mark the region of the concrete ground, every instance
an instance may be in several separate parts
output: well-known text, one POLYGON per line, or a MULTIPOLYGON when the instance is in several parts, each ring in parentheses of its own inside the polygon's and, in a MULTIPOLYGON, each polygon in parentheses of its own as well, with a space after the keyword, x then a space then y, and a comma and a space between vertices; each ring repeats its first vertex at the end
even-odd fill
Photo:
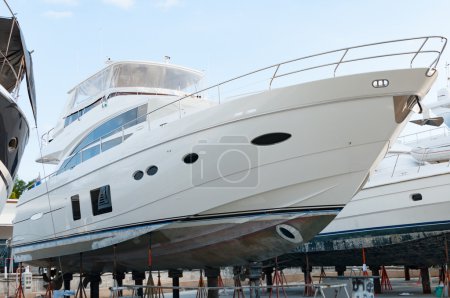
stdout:
MULTIPOLYGON (((418 283, 418 279, 414 278, 414 280, 406 281, 402 278, 394 278, 390 280, 393 290, 385 291, 384 289, 382 294, 375 295, 375 297, 389 298, 398 297, 409 297, 413 298, 436 297, 434 291, 437 285, 437 278, 432 278, 432 294, 422 294, 422 287, 421 283, 418 283)), ((304 287, 299 287, 297 288, 290 288, 286 289, 286 297, 284 295, 282 290, 279 291, 279 298, 300 298, 306 297, 304 294, 304 287)), ((206 298, 205 296, 201 297, 196 296, 198 291, 190 290, 180 292, 180 298, 206 298)), ((227 298, 228 297, 233 297, 233 290, 227 289, 225 290, 219 290, 219 297, 227 298)), ((262 289, 261 293, 261 297, 269 297, 269 293, 262 289)), ((109 291, 102 291, 101 297, 109 297, 109 291)), ((171 298, 173 296, 171 292, 164 293, 164 298, 171 298)), ((250 296, 248 290, 244 291, 245 298, 249 298, 250 296)), ((271 297, 277 298, 276 292, 274 291, 271 297)), ((131 295, 131 293, 124 293, 124 295, 131 295)), ((162 296, 155 298, 163 298, 162 296)))
MULTIPOLYGON (((411 270, 411 281, 405 281, 403 277, 403 268, 389 268, 388 272, 393 289, 392 291, 385 291, 375 297, 400 297, 404 296, 409 297, 435 297, 434 293, 426 295, 422 294, 422 285, 418 281, 418 270, 411 270)), ((303 283, 303 275, 300 269, 291 268, 285 270, 287 280, 289 285, 303 283)), ((46 293, 43 288, 42 278, 33 278, 32 292, 26 293, 26 298, 32 298, 39 297, 46 293)), ((190 272, 186 271, 180 281, 181 286, 191 287, 198 285, 198 272, 190 272)), ((103 281, 100 290, 100 297, 105 298, 110 296, 109 287, 113 286, 113 281, 110 275, 101 276, 103 281)), ((9 296, 6 290, 6 284, 0 279, 0 298, 9 297, 14 296, 15 282, 12 277, 9 289, 9 296)), ((303 295, 304 287, 297 287, 295 288, 287 289, 287 298, 297 298, 306 297, 303 295)), ((232 274, 223 269, 222 276, 226 286, 233 285, 232 274)), ((190 291, 181 291, 181 298, 206 298, 205 296, 201 297, 197 297, 197 292, 192 290, 190 291)), ((430 274, 433 276, 431 286, 433 292, 437 284, 437 270, 430 270, 430 274)), ((233 297, 233 290, 220 290, 219 295, 224 298, 233 297)), ((164 286, 170 286, 171 280, 166 275, 166 273, 161 272, 162 277, 161 280, 164 286)), ((317 284, 320 271, 313 270, 314 283, 317 284)), ((127 276, 123 284, 130 285, 134 284, 130 276, 127 276)), ((72 289, 76 288, 79 279, 75 276, 71 286, 72 289)), ((167 289, 164 294, 164 298, 172 298, 172 293, 167 289)), ((327 276, 331 276, 335 272, 330 268, 327 272, 327 276)), ((268 293, 262 289, 262 297, 269 297, 268 293)), ((247 289, 243 298, 250 298, 250 296, 247 289)), ((285 298, 280 290, 279 298, 285 298)), ((241 284, 247 286, 247 280, 241 284)), ((89 298, 89 289, 85 289, 89 298)), ((346 275, 352 274, 349 269, 346 275)), ((125 295, 131 295, 131 292, 126 292, 125 295)), ((153 277, 156 283, 156 277, 154 273, 153 277)), ((277 298, 275 292, 272 297, 277 298)))

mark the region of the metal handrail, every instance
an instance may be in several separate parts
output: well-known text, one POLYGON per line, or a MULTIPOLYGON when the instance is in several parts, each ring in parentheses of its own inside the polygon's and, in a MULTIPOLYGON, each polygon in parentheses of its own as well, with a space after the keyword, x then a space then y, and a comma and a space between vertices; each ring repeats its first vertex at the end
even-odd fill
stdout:
MULTIPOLYGON (((359 45, 320 53, 306 56, 286 61, 259 69, 230 79, 203 89, 197 91, 183 96, 148 112, 140 117, 147 117, 151 114, 177 103, 179 104, 179 117, 182 118, 181 109, 181 101, 185 99, 194 97, 217 87, 219 91, 219 105, 220 103, 220 87, 229 83, 237 81, 243 78, 246 78, 258 73, 261 73, 267 70, 275 68, 268 85, 269 91, 274 80, 297 73, 335 65, 333 72, 334 77, 339 66, 345 63, 351 63, 359 61, 399 56, 414 55, 410 61, 411 68, 417 56, 421 54, 436 54, 436 58, 427 66, 428 68, 426 75, 431 75, 436 71, 436 67, 445 48, 448 40, 442 36, 426 36, 424 37, 409 38, 359 45), (413 51, 390 52, 385 54, 368 56, 344 60, 344 59, 351 50, 373 47, 381 45, 405 42, 423 40, 418 50, 413 51), (314 66, 302 68, 290 72, 278 74, 280 67, 296 62, 340 52, 344 52, 338 61, 329 63, 321 64, 314 66), (443 43, 439 49, 431 50, 423 50, 424 46, 432 39, 439 39, 443 43)), ((138 117, 123 125, 120 129, 139 118, 138 117)), ((56 172, 47 176, 52 177, 56 172)))
MULTIPOLYGON (((404 55, 408 55, 415 54, 415 56, 421 53, 436 53, 437 57, 428 67, 427 75, 430 75, 429 70, 434 72, 447 43, 447 38, 440 36, 430 36, 426 37, 421 37, 395 40, 361 45, 330 51, 320 53, 286 61, 266 67, 250 72, 211 86, 187 95, 160 107, 150 112, 151 113, 159 110, 172 104, 195 95, 229 83, 254 74, 259 73, 272 68, 276 68, 276 69, 269 84, 269 89, 274 79, 300 72, 334 65, 338 66, 343 63, 348 63, 365 60, 374 59, 404 55), (280 75, 276 75, 276 73, 281 66, 295 62, 342 51, 349 51, 349 50, 386 44, 417 40, 420 40, 424 39, 427 41, 431 39, 441 39, 444 43, 440 49, 441 50, 425 51, 421 51, 422 47, 418 50, 413 52, 403 52, 372 56, 362 58, 347 60, 331 63, 324 64, 312 67, 306 68, 280 75)), ((413 61, 409 63, 412 65, 413 61)))

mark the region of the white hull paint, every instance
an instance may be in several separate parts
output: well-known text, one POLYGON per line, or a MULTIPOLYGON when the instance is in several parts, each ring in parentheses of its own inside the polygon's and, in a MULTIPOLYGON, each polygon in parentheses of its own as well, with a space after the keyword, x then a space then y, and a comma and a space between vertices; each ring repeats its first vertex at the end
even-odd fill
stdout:
MULTIPOLYGON (((112 263, 111 255, 104 255, 106 249, 110 251, 112 243, 129 249, 130 265, 142 262, 141 247, 133 252, 133 241, 148 234, 166 233, 172 225, 193 224, 204 216, 219 218, 292 209, 299 213, 287 221, 304 234, 305 241, 320 231, 334 217, 329 215, 345 205, 363 184, 369 171, 384 155, 389 144, 398 134, 406 122, 396 123, 393 96, 405 96, 416 95, 422 99, 437 76, 425 77, 426 69, 407 69, 393 71, 370 73, 324 80, 277 89, 237 99, 182 118, 157 129, 152 129, 152 118, 136 127, 132 135, 122 144, 44 182, 48 184, 29 191, 19 204, 19 210, 14 223, 13 251, 16 260, 36 264, 49 264, 52 257, 62 256, 72 261, 82 252, 104 260, 101 264, 112 263), (222 170, 221 177, 213 167, 206 167, 203 183, 195 183, 198 172, 195 168, 199 163, 187 165, 182 162, 183 156, 202 145, 204 150, 225 150, 231 146, 223 146, 222 137, 242 136, 249 140, 270 132, 284 132, 293 135, 286 141, 270 146, 257 147, 257 162, 250 170, 250 175, 257 178, 252 184, 235 187, 223 183, 225 179, 233 180, 249 170, 246 165, 229 163, 222 170), (112 212, 96 216, 92 212, 89 191, 105 185, 111 185, 112 212), (114 235, 107 235, 86 253, 85 249, 97 232, 114 228, 137 227, 143 225, 151 228, 141 230, 135 238, 115 240, 114 235), (79 195, 82 220, 72 221, 71 199, 72 195, 79 195), (136 170, 145 171, 149 165, 158 165, 159 171, 155 176, 145 176, 140 180, 134 180, 132 176, 136 170), (327 212, 309 224, 304 210, 310 211, 315 209, 327 212), (391 81, 387 88, 372 88, 372 81, 381 77, 391 81), (75 236, 88 237, 75 245, 63 245, 65 240, 75 236)), ((197 261, 179 257, 188 255, 189 251, 160 258, 165 261, 177 257, 177 267, 188 267, 208 261, 198 256, 211 256, 211 251, 223 244, 219 238, 213 236, 211 245, 198 250, 197 261)), ((263 231, 268 234, 265 239, 279 239, 278 247, 266 250, 265 258, 292 250, 292 243, 276 234, 275 223, 270 223, 263 231)), ((227 265, 258 257, 249 249, 241 249, 233 259, 218 259, 215 265, 227 265)), ((241 247, 238 237, 245 237, 246 225, 237 225, 237 238, 225 243, 223 248, 241 247)), ((200 224, 198 228, 201 232, 195 241, 202 241, 203 235, 210 234, 208 225, 200 224)), ((170 268, 174 263, 161 261, 158 268, 170 268)), ((215 166, 217 160, 209 160, 207 155, 202 161, 215 166)), ((152 241, 152 245, 163 245, 164 237, 158 242, 152 241)))

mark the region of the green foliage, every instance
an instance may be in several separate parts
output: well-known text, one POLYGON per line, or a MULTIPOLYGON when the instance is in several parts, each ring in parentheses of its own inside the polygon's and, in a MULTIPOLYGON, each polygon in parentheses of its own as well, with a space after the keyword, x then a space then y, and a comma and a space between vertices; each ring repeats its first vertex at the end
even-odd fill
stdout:
POLYGON ((14 184, 13 191, 11 192, 10 199, 19 199, 23 192, 27 189, 31 188, 35 182, 35 179, 32 180, 27 183, 19 178, 20 177, 17 177, 14 184))

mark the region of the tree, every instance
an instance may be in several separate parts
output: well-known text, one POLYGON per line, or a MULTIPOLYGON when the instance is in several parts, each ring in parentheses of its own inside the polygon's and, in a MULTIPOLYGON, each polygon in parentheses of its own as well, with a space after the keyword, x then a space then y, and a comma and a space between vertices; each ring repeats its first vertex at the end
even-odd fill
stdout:
POLYGON ((35 179, 32 180, 27 183, 23 180, 18 177, 15 180, 14 186, 10 196, 9 198, 12 199, 19 199, 23 192, 33 186, 35 182, 35 179))

